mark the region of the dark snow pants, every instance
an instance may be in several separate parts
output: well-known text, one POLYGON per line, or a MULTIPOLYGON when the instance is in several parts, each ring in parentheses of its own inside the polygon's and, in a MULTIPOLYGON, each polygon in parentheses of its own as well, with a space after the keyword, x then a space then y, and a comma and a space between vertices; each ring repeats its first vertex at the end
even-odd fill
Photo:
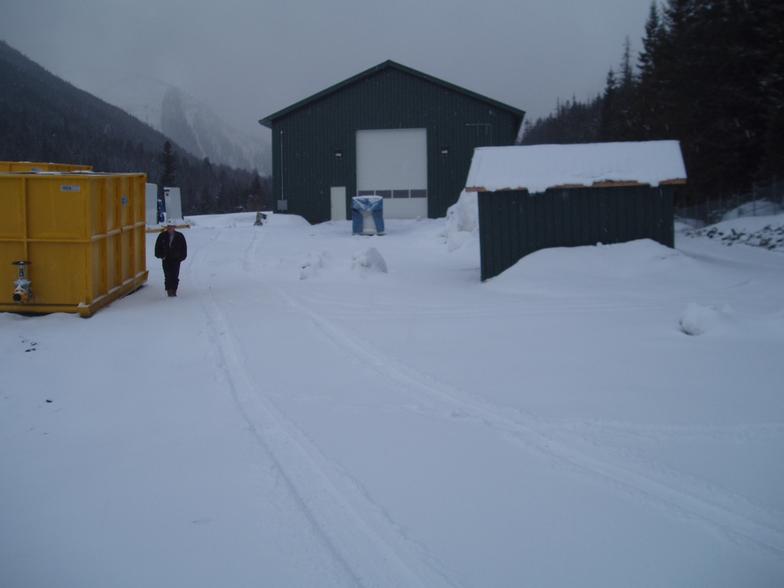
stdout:
POLYGON ((176 291, 178 287, 179 279, 178 280, 181 262, 178 260, 163 259, 162 264, 165 281, 165 288, 167 291, 172 290, 176 291))

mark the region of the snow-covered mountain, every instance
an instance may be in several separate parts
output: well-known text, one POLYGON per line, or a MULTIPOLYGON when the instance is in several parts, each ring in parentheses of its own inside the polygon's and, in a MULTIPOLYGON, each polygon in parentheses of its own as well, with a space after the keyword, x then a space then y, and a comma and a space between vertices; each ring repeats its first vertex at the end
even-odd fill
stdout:
POLYGON ((104 78, 103 83, 93 91, 103 99, 122 108, 140 120, 161 131, 198 158, 208 157, 211 161, 245 169, 255 169, 264 174, 269 173, 271 166, 269 138, 260 127, 251 126, 255 132, 241 131, 234 128, 199 100, 175 86, 153 78, 137 75, 129 75, 111 79, 104 78))

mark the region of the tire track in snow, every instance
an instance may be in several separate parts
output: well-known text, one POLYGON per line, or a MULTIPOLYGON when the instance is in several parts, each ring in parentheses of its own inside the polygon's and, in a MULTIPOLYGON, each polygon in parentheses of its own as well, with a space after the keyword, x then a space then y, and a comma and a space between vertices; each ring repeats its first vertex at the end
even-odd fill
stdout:
POLYGON ((495 306, 491 309, 479 309, 475 306, 412 306, 402 309, 398 306, 386 305, 364 306, 348 301, 332 298, 326 298, 309 295, 300 297, 301 301, 314 304, 327 304, 335 309, 331 314, 338 318, 382 318, 387 319, 419 317, 434 318, 454 318, 533 317, 554 314, 561 315, 568 313, 638 311, 646 311, 667 309, 669 305, 660 303, 630 303, 622 301, 615 303, 604 301, 589 303, 561 305, 555 304, 548 308, 539 307, 535 310, 526 309, 518 302, 495 306))
MULTIPOLYGON (((251 230, 252 236, 248 244, 243 251, 242 262, 242 266, 245 272, 249 273, 253 268, 253 262, 256 257, 257 237, 259 229, 254 225, 251 230)), ((262 234, 262 240, 264 235, 262 234)))
POLYGON ((373 344, 339 327, 328 319, 309 308, 281 289, 277 289, 278 294, 293 309, 309 317, 316 328, 331 344, 338 345, 362 361, 367 368, 405 388, 423 392, 446 407, 443 412, 458 418, 474 419, 499 432, 519 446, 585 475, 600 480, 637 498, 685 519, 697 521, 733 541, 770 554, 779 559, 784 559, 784 531, 774 523, 777 514, 759 508, 753 518, 733 507, 740 503, 731 496, 712 489, 712 497, 694 487, 678 487, 672 483, 675 476, 664 476, 598 457, 576 447, 574 443, 555 439, 547 433, 547 427, 522 411, 515 411, 520 418, 512 418, 493 405, 477 399, 466 398, 464 393, 450 385, 436 380, 377 350, 373 344))
POLYGON ((219 236, 216 230, 211 236, 211 238, 204 244, 200 244, 198 248, 194 247, 195 243, 192 241, 189 247, 190 250, 186 262, 183 262, 184 266, 182 273, 187 277, 194 275, 193 269, 196 265, 200 265, 204 252, 209 250, 210 246, 217 240, 219 236))
POLYGON ((633 431, 634 427, 628 424, 624 428, 600 425, 595 422, 591 428, 580 426, 557 426, 550 423, 543 423, 542 430, 559 437, 563 443, 574 445, 576 443, 595 453, 597 450, 603 452, 602 461, 621 462, 650 478, 660 481, 664 479, 669 487, 676 488, 697 498, 781 533, 784 533, 784 512, 772 506, 762 507, 757 503, 720 485, 700 478, 686 472, 670 468, 636 448, 619 444, 618 437, 626 436, 634 440, 672 441, 705 440, 721 442, 744 443, 753 439, 780 440, 784 430, 781 426, 752 425, 697 427, 691 432, 688 427, 640 427, 644 430, 640 432, 633 431), (604 435, 612 435, 609 441, 604 435))
MULTIPOLYGON (((408 553, 415 560, 424 561, 426 566, 433 569, 437 575, 444 579, 447 585, 454 585, 454 581, 450 580, 445 572, 442 564, 428 551, 426 547, 409 536, 401 525, 395 521, 382 505, 378 504, 363 485, 340 465, 320 454, 321 459, 328 463, 328 468, 338 474, 345 485, 348 494, 353 494, 353 506, 362 505, 361 510, 368 514, 367 518, 376 522, 375 529, 385 536, 388 543, 403 543, 404 547, 398 550, 408 553)), ((264 242, 268 231, 262 232, 258 238, 258 231, 254 230, 251 239, 243 251, 242 266, 246 273, 251 274, 258 266, 256 261, 259 245, 264 242)), ((289 421, 290 426, 294 427, 301 436, 305 434, 289 421)), ((256 279, 255 275, 251 278, 256 279)))
POLYGON ((613 421, 581 419, 573 420, 555 420, 547 424, 555 430, 564 430, 571 431, 577 434, 589 433, 608 433, 646 440, 659 441, 680 440, 678 439, 728 441, 740 443, 757 440, 772 441, 784 437, 784 424, 772 423, 759 423, 720 425, 697 425, 693 426, 675 425, 653 425, 641 423, 631 423, 620 421, 613 421))
MULTIPOLYGON (((450 580, 435 561, 401 533, 379 506, 373 503, 359 484, 338 470, 298 428, 286 419, 262 393, 245 367, 243 354, 208 284, 202 284, 207 294, 202 304, 210 340, 215 350, 222 377, 233 401, 259 446, 269 455, 289 493, 317 536, 351 584, 358 586, 455 587, 456 583, 450 580), (375 510, 374 518, 382 520, 398 538, 393 542, 380 536, 360 513, 375 510)), ((255 233, 243 254, 242 267, 250 272, 257 245, 255 233)))

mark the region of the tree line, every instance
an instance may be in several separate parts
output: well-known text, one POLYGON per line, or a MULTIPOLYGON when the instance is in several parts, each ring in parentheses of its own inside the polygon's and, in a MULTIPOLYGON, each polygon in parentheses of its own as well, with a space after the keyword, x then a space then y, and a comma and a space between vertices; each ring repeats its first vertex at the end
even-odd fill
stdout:
POLYGON ((181 188, 183 214, 206 214, 269 209, 271 205, 271 184, 268 177, 261 177, 257 172, 231 168, 224 165, 213 165, 208 158, 198 160, 189 155, 181 155, 177 153, 170 142, 166 140, 157 161, 151 162, 154 172, 149 178, 156 178, 161 189, 165 186, 177 186, 181 188))
POLYGON ((701 201, 748 191, 755 184, 784 178, 784 2, 777 0, 667 0, 663 5, 651 4, 641 48, 634 64, 627 38, 619 67, 608 72, 603 93, 583 103, 574 99, 557 105, 553 114, 524 126, 523 144, 672 139, 680 140, 689 179, 688 200, 701 201))

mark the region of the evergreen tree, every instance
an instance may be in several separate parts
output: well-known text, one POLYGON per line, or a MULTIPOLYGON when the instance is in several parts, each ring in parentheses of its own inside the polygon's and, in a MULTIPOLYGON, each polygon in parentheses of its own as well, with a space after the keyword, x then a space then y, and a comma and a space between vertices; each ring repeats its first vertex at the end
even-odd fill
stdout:
POLYGON ((175 186, 177 165, 175 155, 172 149, 171 143, 167 140, 164 144, 160 160, 162 168, 160 179, 160 183, 161 187, 175 186))
POLYGON ((758 174, 758 180, 784 180, 784 3, 777 1, 761 2, 754 33, 761 43, 760 58, 767 66, 760 76, 759 81, 763 95, 763 107, 767 124, 763 140, 761 165, 758 174))
POLYGON ((616 97, 618 90, 614 71, 611 69, 607 72, 605 87, 602 97, 599 139, 603 141, 612 141, 616 139, 615 131, 616 125, 616 97))
POLYGON ((638 57, 639 82, 635 95, 636 129, 639 138, 644 139, 662 138, 666 137, 660 98, 663 91, 659 74, 659 69, 661 65, 661 55, 665 32, 656 3, 652 2, 650 6, 648 18, 645 27, 645 35, 642 40, 642 50, 638 57))
POLYGON ((631 61, 631 45, 628 35, 625 40, 619 72, 621 77, 615 97, 614 130, 613 134, 616 140, 631 140, 637 137, 636 126, 635 97, 637 89, 631 61))
POLYGON ((645 27, 645 35, 642 40, 642 50, 638 57, 638 67, 640 80, 641 82, 652 77, 655 70, 662 41, 663 31, 656 2, 652 2, 650 6, 649 13, 645 27))
POLYGON ((263 189, 261 179, 257 173, 255 173, 248 191, 248 196, 246 206, 247 210, 261 210, 264 206, 263 189))
POLYGON ((620 85, 623 90, 629 90, 633 87, 634 77, 631 61, 631 46, 629 37, 626 35, 624 43, 624 50, 622 56, 620 67, 621 80, 620 85))

